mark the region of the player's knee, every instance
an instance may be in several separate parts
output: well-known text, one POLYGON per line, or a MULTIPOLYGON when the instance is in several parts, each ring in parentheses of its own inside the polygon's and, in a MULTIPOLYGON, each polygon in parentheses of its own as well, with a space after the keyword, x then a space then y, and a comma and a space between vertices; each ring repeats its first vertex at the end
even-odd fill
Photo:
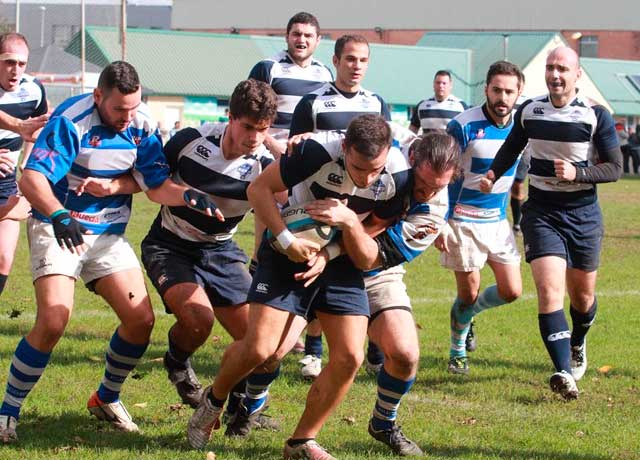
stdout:
POLYGON ((401 346, 399 347, 395 347, 387 352, 385 352, 385 359, 390 361, 394 367, 399 368, 407 372, 413 371, 417 366, 419 358, 419 351, 418 347, 401 346))
POLYGON ((147 309, 142 309, 139 311, 127 321, 123 323, 124 327, 137 337, 150 337, 155 321, 155 317, 151 308, 147 309))
POLYGON ((471 291, 465 290, 458 293, 458 297, 463 304, 468 306, 473 305, 473 304, 476 300, 478 296, 478 291, 471 291))
POLYGON ((330 363, 333 371, 341 375, 346 378, 348 378, 356 374, 356 373, 364 361, 364 350, 347 350, 338 354, 337 353, 330 356, 330 363))
POLYGON ((202 339, 206 340, 210 333, 215 320, 213 309, 200 306, 194 306, 191 308, 187 305, 176 318, 182 328, 188 330, 191 335, 196 339, 202 339))
POLYGON ((576 310, 584 312, 588 311, 592 306, 595 300, 595 297, 593 293, 585 292, 578 292, 571 296, 571 304, 576 310))
POLYGON ((243 345, 241 352, 244 357, 245 355, 245 361, 254 368, 270 360, 276 351, 277 344, 275 347, 268 343, 250 343, 246 340, 242 340, 243 345))
POLYGON ((37 325, 35 333, 38 337, 40 343, 49 349, 52 349, 57 343, 63 335, 69 318, 63 317, 50 317, 44 322, 37 325))
POLYGON ((518 286, 499 287, 498 292, 499 295, 505 302, 510 303, 514 301, 519 298, 522 294, 522 285, 518 286))

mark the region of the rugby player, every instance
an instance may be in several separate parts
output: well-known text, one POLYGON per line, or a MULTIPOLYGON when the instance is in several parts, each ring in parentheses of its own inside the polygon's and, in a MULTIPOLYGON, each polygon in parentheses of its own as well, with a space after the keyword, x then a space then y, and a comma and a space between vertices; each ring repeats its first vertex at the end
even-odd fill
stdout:
POLYGON ((446 70, 438 70, 434 77, 433 84, 434 96, 419 102, 414 109, 409 128, 415 133, 418 133, 422 128, 422 132, 428 132, 432 130, 446 130, 448 122, 457 115, 468 108, 467 104, 457 97, 451 94, 453 83, 452 77, 450 72, 446 70))
POLYGON ((530 265, 538 296, 539 326, 542 338, 556 370, 549 380, 551 389, 566 399, 575 399, 580 394, 576 382, 584 375, 587 365, 585 337, 595 319, 597 308, 595 289, 603 232, 603 221, 597 199, 596 184, 619 180, 622 169, 622 157, 612 117, 604 107, 580 95, 576 85, 582 74, 578 56, 570 47, 557 47, 546 59, 545 79, 549 94, 526 101, 516 112, 513 129, 496 155, 480 186, 482 191, 489 192, 497 181, 513 166, 523 148, 531 155, 528 198, 524 205, 521 225, 524 239, 526 260, 530 265), (565 290, 569 296, 573 328, 570 332, 563 308, 565 290))
MULTIPOLYGON (((47 102, 43 86, 38 80, 25 73, 29 55, 29 46, 24 36, 16 33, 0 34, 0 106, 4 115, 21 121, 34 117, 47 116, 47 102)), ((19 134, 9 129, 0 129, 0 207, 8 206, 4 213, 11 216, 0 221, 0 296, 3 291, 12 266, 20 229, 19 220, 26 218, 25 212, 10 213, 11 209, 15 211, 26 206, 25 199, 19 196, 16 180, 16 167, 23 141, 19 134)))
POLYGON ((457 296, 451 308, 451 342, 448 367, 449 372, 467 374, 469 370, 466 346, 466 338, 472 317, 488 309, 512 302, 521 295, 520 255, 506 213, 507 203, 517 164, 513 165, 503 176, 488 197, 478 190, 479 180, 486 172, 492 159, 513 127, 513 109, 524 85, 524 76, 517 66, 504 60, 491 64, 487 73, 485 90, 486 102, 481 106, 470 109, 455 117, 448 125, 448 131, 458 142, 462 150, 463 178, 449 188, 449 214, 448 231, 439 237, 435 247, 442 251, 440 264, 455 273, 457 296), (489 265, 497 282, 480 292, 481 278, 480 271, 485 265, 489 265))
MULTIPOLYGON (((304 133, 337 130, 346 130, 350 121, 357 116, 369 113, 383 116, 386 120, 390 120, 390 114, 387 105, 381 97, 361 87, 361 83, 365 76, 369 64, 370 52, 368 41, 360 35, 342 35, 335 43, 333 61, 336 71, 335 80, 304 96, 296 106, 291 120, 290 137, 304 133)), ((308 325, 305 341, 305 355, 299 362, 304 366, 300 369, 304 378, 316 378, 321 370, 321 359, 323 352, 321 329, 316 319, 308 325)))
POLYGON ((153 313, 137 258, 123 234, 131 213, 131 193, 140 186, 153 201, 173 206, 190 206, 212 216, 216 206, 204 194, 175 183, 168 178, 169 170, 156 126, 141 99, 141 87, 137 73, 129 63, 118 61, 107 66, 100 75, 97 87, 93 93, 72 97, 60 105, 38 138, 20 181, 20 188, 33 206, 33 216, 28 222, 32 274, 36 293, 37 312, 34 326, 18 344, 10 366, 5 396, 0 411, 0 439, 4 442, 17 441, 16 426, 24 400, 42 375, 53 349, 63 334, 72 312, 75 280, 80 276, 89 289, 102 296, 117 314, 121 322, 112 337, 107 350, 104 377, 97 391, 92 394, 87 404, 90 413, 124 431, 139 431, 119 397, 122 384, 146 350, 154 320, 153 313), (84 183, 89 176, 97 176, 107 186, 99 196, 84 192, 95 188, 84 183))
POLYGON ((329 361, 310 388, 305 410, 292 436, 285 444, 284 459, 330 460, 334 459, 314 440, 324 423, 346 394, 363 359, 363 349, 369 311, 361 273, 346 256, 334 259, 308 289, 294 274, 307 270, 307 262, 316 256, 319 248, 316 244, 295 237, 284 227, 273 193, 289 189, 291 205, 337 196, 347 200, 361 219, 373 213, 381 219, 390 219, 402 210, 402 200, 409 188, 409 166, 402 154, 391 146, 391 130, 383 118, 372 115, 364 115, 353 119, 343 141, 321 142, 322 133, 300 144, 295 154, 281 157, 249 186, 248 195, 256 213, 286 249, 286 255, 275 252, 265 240, 258 253, 258 265, 249 295, 250 305, 249 329, 242 340, 234 342, 225 352, 220 370, 212 386, 205 390, 201 403, 189 422, 188 439, 192 447, 201 448, 205 446, 213 429, 218 425, 224 402, 231 389, 241 378, 273 355, 287 335, 294 317, 318 318, 323 326, 329 347, 329 361))
POLYGON ((325 83, 333 80, 333 76, 330 70, 321 62, 312 57, 321 39, 319 22, 313 14, 302 12, 296 14, 288 21, 285 38, 288 48, 269 59, 262 60, 255 65, 250 72, 249 77, 270 84, 278 97, 278 113, 269 134, 265 140, 265 144, 273 155, 278 157, 286 151, 286 141, 290 127, 292 114, 301 97, 319 88, 325 83))
MULTIPOLYGON (((161 296, 168 311, 177 318, 168 335, 169 348, 163 361, 169 377, 183 401, 196 408, 202 396, 202 388, 191 365, 190 356, 207 340, 216 317, 234 339, 240 340, 246 331, 248 319, 247 293, 251 284, 251 277, 245 267, 248 258, 232 238, 240 222, 251 209, 246 192, 248 186, 274 159, 262 143, 277 111, 276 95, 267 83, 251 79, 238 83, 231 97, 228 123, 209 123, 197 128, 185 128, 172 137, 164 149, 175 181, 207 193, 224 217, 223 221, 213 220, 189 208, 163 206, 142 244, 142 261, 152 282, 161 296)), ((231 393, 227 411, 229 418, 227 434, 237 434, 242 423, 249 424, 247 413, 243 422, 236 417, 239 400, 245 394, 245 379, 231 393)), ((267 424, 270 420, 256 416, 251 421, 267 424)))

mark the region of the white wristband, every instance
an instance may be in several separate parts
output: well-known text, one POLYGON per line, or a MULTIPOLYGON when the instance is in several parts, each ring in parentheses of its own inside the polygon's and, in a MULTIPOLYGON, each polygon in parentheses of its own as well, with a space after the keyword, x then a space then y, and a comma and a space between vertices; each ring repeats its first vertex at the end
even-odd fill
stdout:
POLYGON ((338 257, 341 253, 341 249, 339 243, 335 242, 331 242, 333 243, 330 243, 324 248, 328 254, 329 260, 332 260, 338 257))
POLYGON ((282 249, 286 251, 291 244, 292 244, 296 237, 287 229, 285 228, 281 233, 276 236, 276 239, 282 248, 282 249))

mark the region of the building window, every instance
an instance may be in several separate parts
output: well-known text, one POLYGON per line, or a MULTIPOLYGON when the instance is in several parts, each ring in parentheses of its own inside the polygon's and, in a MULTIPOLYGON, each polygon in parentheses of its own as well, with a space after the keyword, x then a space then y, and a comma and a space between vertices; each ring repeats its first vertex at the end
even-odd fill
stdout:
POLYGON ((585 35, 580 38, 580 57, 598 57, 598 37, 594 35, 585 35))

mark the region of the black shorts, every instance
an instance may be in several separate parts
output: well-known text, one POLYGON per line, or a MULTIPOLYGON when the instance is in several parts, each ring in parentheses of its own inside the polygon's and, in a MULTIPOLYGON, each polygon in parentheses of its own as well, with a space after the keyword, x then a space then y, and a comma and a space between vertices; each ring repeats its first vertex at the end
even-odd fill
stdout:
POLYGON ((18 193, 18 190, 16 181, 16 177, 15 172, 3 178, 0 178, 0 205, 6 204, 8 198, 18 193))
POLYGON ((539 257, 554 255, 565 259, 568 267, 588 271, 594 271, 598 268, 602 241, 604 234, 602 215, 597 202, 587 205, 569 209, 544 207, 536 205, 529 200, 523 205, 521 226, 523 234, 526 261, 530 262, 539 257))
POLYGON ((310 321, 316 317, 316 311, 337 315, 348 315, 369 316, 369 306, 363 279, 362 272, 355 267, 347 256, 341 256, 331 261, 317 280, 307 288, 300 282, 294 279, 293 274, 308 270, 305 263, 294 263, 285 256, 277 252, 263 239, 258 254, 258 265, 248 297, 250 301, 263 304, 304 317, 310 321))
MULTIPOLYGON (((189 242, 174 236, 165 230, 159 229, 154 225, 141 244, 143 264, 154 286, 162 297, 171 286, 182 283, 196 283, 204 289, 214 307, 232 306, 246 303, 248 290, 251 284, 251 278, 246 266, 248 258, 232 239, 214 245, 189 242)), ((170 312, 169 307, 165 304, 166 310, 170 312)))

